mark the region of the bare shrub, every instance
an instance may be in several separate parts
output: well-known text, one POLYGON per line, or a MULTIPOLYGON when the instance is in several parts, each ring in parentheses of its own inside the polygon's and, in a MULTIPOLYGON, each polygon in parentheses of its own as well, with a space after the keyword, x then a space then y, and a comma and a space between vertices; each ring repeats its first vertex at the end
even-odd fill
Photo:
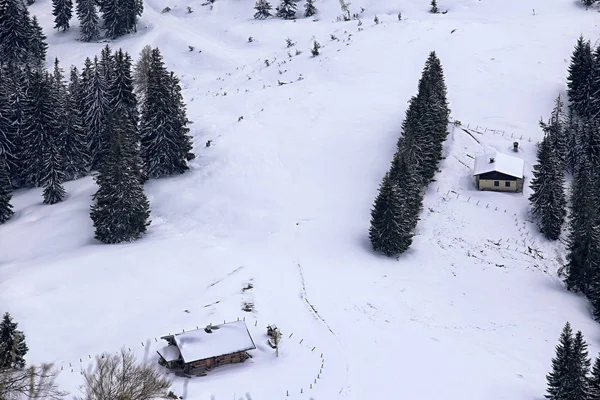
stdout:
POLYGON ((11 368, 0 371, 0 399, 5 400, 30 399, 43 399, 54 400, 63 399, 68 393, 60 390, 55 382, 56 377, 58 373, 51 364, 43 364, 39 366, 32 366, 22 369, 11 368))
POLYGON ((94 368, 83 373, 84 377, 84 384, 82 388, 83 396, 77 399, 81 400, 135 400, 168 399, 169 389, 173 382, 165 376, 153 365, 146 363, 138 363, 134 354, 123 349, 119 353, 97 358, 94 368))

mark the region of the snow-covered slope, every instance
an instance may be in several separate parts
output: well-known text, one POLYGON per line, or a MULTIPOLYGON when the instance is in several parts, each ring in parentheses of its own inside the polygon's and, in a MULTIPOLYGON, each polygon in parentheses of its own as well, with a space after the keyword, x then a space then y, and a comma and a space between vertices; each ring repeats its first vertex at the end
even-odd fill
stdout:
MULTIPOLYGON (((364 1, 351 4, 353 13, 364 7, 363 21, 337 22, 338 1, 321 0, 317 19, 254 21, 251 1, 218 0, 211 11, 200 0, 148 1, 137 33, 110 44, 136 54, 146 45, 159 46, 169 67, 181 76, 198 157, 189 173, 179 177, 149 182, 145 187, 152 206, 152 224, 146 237, 132 244, 104 246, 94 241, 89 206, 96 186, 90 177, 66 184, 68 199, 59 205, 41 205, 41 190, 17 191, 14 198, 16 217, 0 227, 0 311, 10 311, 27 335, 30 362, 52 361, 63 369, 59 382, 75 395, 91 356, 125 347, 155 360, 160 336, 226 320, 245 319, 258 347, 248 362, 215 370, 206 377, 175 380, 174 391, 191 399, 257 398, 352 399, 392 398, 514 400, 540 398, 558 334, 566 320, 585 333, 593 356, 600 348, 585 300, 564 291, 556 272, 562 261, 561 248, 544 241, 526 219, 528 188, 523 195, 475 192, 471 179, 472 158, 492 150, 509 151, 517 137, 530 179, 536 144, 541 135, 536 122, 551 111, 554 96, 563 91, 569 55, 579 34, 596 41, 598 14, 569 0, 439 0, 444 15, 429 15, 427 1, 364 1), (414 246, 396 261, 372 254, 367 238, 370 208, 393 153, 408 99, 413 96, 426 55, 435 49, 444 65, 453 117, 466 128, 453 128, 446 144, 446 158, 428 193, 414 246), (279 359, 266 344, 265 327, 275 322, 284 334, 279 359), (309 56, 313 37, 323 45, 320 57, 309 56), (242 312, 243 303, 253 303, 254 312, 242 312), (298 44, 287 50, 287 36, 298 44), (160 14, 167 4, 173 11, 160 14)), ((65 68, 97 53, 104 44, 77 43, 77 22, 67 34, 51 31, 50 0, 38 0, 30 9, 42 19, 50 42, 49 59, 58 56, 65 68)))

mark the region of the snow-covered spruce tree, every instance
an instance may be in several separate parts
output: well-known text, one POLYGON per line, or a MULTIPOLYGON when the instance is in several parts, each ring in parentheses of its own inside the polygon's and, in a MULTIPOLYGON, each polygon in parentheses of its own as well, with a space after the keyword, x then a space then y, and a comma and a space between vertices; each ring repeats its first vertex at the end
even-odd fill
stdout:
POLYGON ((572 357, 569 369, 569 373, 571 377, 572 386, 570 392, 570 399, 577 400, 588 400, 587 394, 588 392, 588 376, 591 362, 588 355, 588 346, 584 339, 582 332, 578 331, 575 335, 573 343, 573 357, 572 357))
POLYGON ((113 39, 119 37, 136 30, 137 21, 143 10, 143 5, 142 1, 136 0, 103 0, 101 3, 101 10, 106 31, 106 36, 113 39))
POLYGON ((76 0, 76 10, 78 19, 80 23, 80 28, 81 32, 80 37, 82 41, 87 42, 95 41, 99 39, 100 35, 99 19, 95 0, 76 0))
POLYGON ((382 183, 371 214, 371 226, 369 232, 369 236, 374 251, 381 252, 389 256, 401 254, 411 246, 422 205, 422 197, 419 180, 415 171, 407 161, 401 158, 400 154, 396 153, 389 171, 385 176, 382 183))
POLYGON ((72 17, 73 8, 73 4, 72 0, 52 0, 53 8, 52 14, 53 14, 55 18, 54 20, 55 24, 54 28, 59 30, 66 31, 70 26, 70 21, 72 17))
POLYGON ((580 36, 573 52, 568 70, 567 85, 568 89, 567 92, 570 108, 577 117, 586 118, 590 118, 590 104, 593 98, 592 94, 592 79, 593 57, 590 42, 585 40, 582 35, 580 36))
POLYGON ((369 231, 369 238, 374 252, 380 252, 388 256, 393 256, 403 252, 407 246, 403 243, 403 234, 401 225, 402 211, 403 206, 400 201, 400 193, 397 183, 386 173, 381 184, 371 212, 371 223, 369 231))
POLYGON ((431 5, 430 12, 433 13, 439 13, 439 10, 437 4, 437 0, 431 0, 431 5))
POLYGON ((12 153, 5 155, 6 166, 10 177, 11 183, 13 187, 22 187, 26 184, 23 175, 26 164, 23 156, 24 148, 22 139, 23 131, 23 121, 25 116, 26 92, 28 79, 27 74, 28 69, 13 68, 2 71, 3 77, 2 84, 8 96, 8 107, 3 114, 9 119, 9 126, 2 129, 7 136, 12 144, 12 153))
POLYGON ((35 15, 31 20, 31 29, 29 47, 29 51, 30 55, 29 59, 29 63, 32 67, 37 68, 43 68, 46 60, 46 54, 48 46, 46 42, 46 37, 35 15))
POLYGON ((134 67, 133 75, 134 89, 138 102, 138 104, 142 104, 144 100, 148 85, 148 78, 150 67, 151 55, 152 49, 150 45, 146 45, 140 53, 139 58, 134 67))
POLYGON ((0 323, 0 370, 9 369, 21 369, 25 367, 25 360, 24 358, 28 351, 28 348, 25 341, 25 337, 24 332, 17 330, 19 324, 14 321, 7 311, 3 316, 2 320, 0 323))
POLYGON ((88 172, 87 168, 89 164, 89 160, 82 111, 83 94, 78 70, 73 66, 70 73, 70 80, 65 105, 66 114, 65 119, 66 129, 60 137, 58 147, 61 153, 64 164, 64 177, 65 181, 76 179, 86 176, 88 172))
POLYGON ((564 181, 563 174, 559 159, 556 151, 552 145, 550 136, 546 135, 539 145, 537 153, 537 163, 533 168, 533 178, 530 186, 533 192, 529 198, 532 214, 537 220, 540 231, 548 240, 557 240, 560 236, 562 226, 566 213, 566 201, 564 191, 564 181))
POLYGON ((141 143, 141 154, 145 175, 149 178, 158 178, 185 172, 189 168, 187 162, 194 157, 191 153, 191 140, 187 126, 188 122, 179 84, 177 78, 167 71, 158 48, 152 50, 150 71, 148 79, 148 91, 142 107, 140 127, 141 143))
POLYGON ((59 116, 53 92, 51 77, 47 71, 33 70, 29 78, 29 83, 25 100, 25 114, 23 122, 22 143, 25 169, 24 178, 27 184, 38 186, 42 185, 45 172, 45 162, 48 158, 46 154, 50 151, 51 143, 60 131, 59 116))
POLYGON ((268 0, 257 0, 257 1, 254 8, 256 11, 254 15, 255 20, 256 19, 265 19, 271 17, 271 13, 272 7, 268 0))
POLYGON ((419 89, 417 95, 411 98, 402 127, 403 133, 398 142, 398 151, 403 153, 402 157, 408 160, 417 169, 423 185, 427 185, 433 178, 442 158, 443 143, 447 136, 450 111, 448 107, 446 88, 442 68, 436 53, 431 52, 426 62, 419 83, 419 89), (408 152, 412 154, 404 154, 408 152))
POLYGON ((315 0, 307 0, 305 4, 305 9, 304 16, 306 17, 310 17, 316 14, 318 10, 314 4, 315 0))
POLYGON ((597 0, 580 0, 580 1, 586 8, 587 9, 597 2, 597 0))
POLYGON ((7 164, 13 160, 15 148, 12 122, 10 117, 12 109, 9 99, 9 86, 5 72, 0 69, 0 161, 6 169, 7 164))
POLYGON ((288 20, 295 19, 297 7, 297 3, 293 0, 282 0, 280 4, 277 9, 276 17, 288 20))
MULTIPOLYGON (((129 155, 135 153, 133 138, 129 137, 121 128, 127 121, 107 121, 113 130, 110 152, 100 172, 96 178, 99 188, 94 197, 95 203, 91 208, 90 215, 95 228, 95 239, 105 243, 113 243, 130 242, 139 238, 145 233, 150 222, 148 220, 150 213, 149 204, 138 176, 131 168, 133 161, 129 155)), ((114 116, 118 118, 120 116, 111 114, 110 119, 114 116)))
POLYGON ((569 322, 567 322, 564 327, 559 339, 559 343, 556 347, 556 354, 552 361, 552 370, 547 376, 547 393, 545 397, 550 400, 568 400, 573 384, 571 381, 571 373, 569 369, 572 365, 572 361, 574 357, 574 339, 572 330, 569 322))
POLYGON ((558 95, 555 101, 555 105, 548 123, 540 121, 540 125, 545 134, 549 136, 550 145, 554 149, 562 171, 566 168, 567 156, 568 151, 567 146, 566 128, 565 117, 563 109, 564 105, 560 95, 558 95))
POLYGON ((134 93, 132 73, 132 61, 129 54, 119 49, 114 56, 114 76, 109 87, 110 109, 111 114, 118 115, 117 119, 124 125, 120 128, 133 140, 133 147, 135 151, 131 156, 133 163, 131 167, 143 181, 144 178, 141 170, 142 162, 140 157, 139 148, 140 135, 138 126, 139 120, 138 104, 137 99, 134 93))
POLYGON ((600 355, 598 355, 595 360, 592 367, 590 376, 588 380, 588 396, 587 400, 600 400, 600 355))
POLYGON ((48 148, 44 151, 43 168, 43 174, 41 180, 43 188, 43 204, 55 204, 62 201, 64 198, 66 193, 62 183, 64 179, 64 171, 63 173, 64 164, 57 145, 57 138, 53 136, 48 144, 48 148))
POLYGON ((107 99, 108 95, 108 88, 101 71, 97 57, 96 56, 93 63, 87 59, 82 74, 82 79, 83 89, 85 96, 83 100, 85 113, 83 117, 85 129, 87 133, 88 150, 90 159, 90 170, 99 170, 103 156, 110 145, 105 131, 106 127, 105 119, 108 114, 110 105, 107 99))
POLYGON ((571 194, 567 263, 565 270, 566 274, 565 282, 568 290, 576 292, 581 292, 588 296, 590 295, 590 284, 592 280, 593 271, 600 262, 600 255, 597 250, 597 244, 600 240, 596 227, 598 223, 598 210, 600 206, 597 194, 600 180, 597 176, 597 169, 594 169, 587 156, 583 154, 579 159, 573 180, 571 194))
POLYGON ((31 23, 28 11, 24 4, 21 0, 0 0, 0 32, 0 65, 8 66, 11 69, 26 64, 29 60, 29 51, 31 39, 31 23))
POLYGON ((9 177, 8 172, 5 167, 5 163, 0 159, 0 224, 1 224, 9 220, 14 214, 13 208, 10 202, 12 197, 12 189, 9 177))

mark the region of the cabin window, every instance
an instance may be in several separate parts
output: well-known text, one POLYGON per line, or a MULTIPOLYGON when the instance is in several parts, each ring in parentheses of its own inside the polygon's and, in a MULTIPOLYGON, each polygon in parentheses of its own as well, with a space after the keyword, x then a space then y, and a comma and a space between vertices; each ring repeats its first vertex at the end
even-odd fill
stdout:
POLYGON ((512 182, 509 181, 505 181, 505 187, 509 187, 512 185, 510 183, 512 182))
POLYGON ((499 186, 499 181, 494 181, 494 186, 497 187, 499 186))

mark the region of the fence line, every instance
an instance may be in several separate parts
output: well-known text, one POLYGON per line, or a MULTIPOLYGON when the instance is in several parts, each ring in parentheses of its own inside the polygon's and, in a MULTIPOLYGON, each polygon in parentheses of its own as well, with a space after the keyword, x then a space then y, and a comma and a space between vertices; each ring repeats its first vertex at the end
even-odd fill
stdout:
MULTIPOLYGON (((299 385, 299 389, 294 390, 286 389, 285 398, 297 394, 310 394, 315 388, 316 385, 322 378, 324 367, 325 357, 322 351, 319 356, 320 366, 318 370, 314 375, 310 382, 306 382, 302 385, 299 385)), ((91 354, 88 354, 88 359, 84 356, 79 358, 79 373, 83 376, 84 369, 83 360, 86 359, 88 368, 94 362, 96 356, 103 358, 109 354, 111 353, 105 351, 95 355, 94 360, 91 354)), ((76 361, 72 362, 64 361, 60 366, 59 371, 70 371, 70 373, 76 373, 75 367, 76 361)), ((303 347, 313 353, 319 353, 316 346, 305 343, 304 338, 300 338, 298 342, 297 341, 298 346, 303 347)), ((147 349, 151 347, 152 341, 151 339, 146 339, 146 342, 140 341, 138 346, 147 349)), ((133 346, 123 346, 122 348, 126 349, 131 352, 133 346)), ((258 319, 254 319, 254 327, 257 327, 258 319)), ((288 339, 290 339, 294 336, 294 332, 289 334, 288 339)), ((154 343, 158 343, 158 337, 154 337, 154 343)), ((185 329, 182 329, 182 331, 173 334, 185 333, 185 329)), ((245 315, 241 320, 246 321, 245 315)), ((239 316, 236 321, 240 321, 239 316)), ((197 325, 195 329, 200 329, 197 325)), ((223 324, 227 323, 224 319, 223 324)), ((194 329, 188 329, 189 331, 194 329)))
POLYGON ((483 135, 491 133, 491 134, 498 135, 508 138, 522 140, 525 138, 530 142, 532 142, 532 138, 529 136, 524 136, 523 134, 507 133, 506 131, 497 129, 493 129, 486 126, 479 125, 467 123, 466 125, 460 121, 450 117, 449 121, 463 128, 476 133, 483 135))

